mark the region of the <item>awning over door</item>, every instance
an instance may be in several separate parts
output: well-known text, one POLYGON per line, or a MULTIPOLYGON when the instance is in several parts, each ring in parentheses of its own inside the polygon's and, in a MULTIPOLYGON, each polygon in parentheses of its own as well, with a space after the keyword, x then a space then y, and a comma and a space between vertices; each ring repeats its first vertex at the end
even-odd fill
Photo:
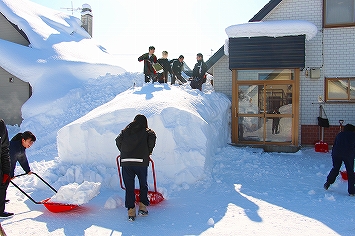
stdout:
POLYGON ((229 38, 229 69, 250 69, 261 68, 265 69, 274 68, 305 68, 305 38, 304 34, 299 36, 289 36, 273 38, 274 37, 263 37, 241 38, 229 38))

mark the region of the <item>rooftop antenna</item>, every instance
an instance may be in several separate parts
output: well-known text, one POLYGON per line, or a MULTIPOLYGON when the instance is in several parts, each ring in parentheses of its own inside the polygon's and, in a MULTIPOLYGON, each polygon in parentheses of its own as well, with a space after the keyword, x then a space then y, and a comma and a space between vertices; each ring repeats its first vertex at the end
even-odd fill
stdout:
POLYGON ((73 5, 73 1, 71 1, 71 7, 69 8, 60 8, 62 9, 66 9, 64 10, 71 11, 73 16, 74 12, 74 11, 78 11, 83 9, 81 8, 77 7, 79 8, 74 8, 73 5))

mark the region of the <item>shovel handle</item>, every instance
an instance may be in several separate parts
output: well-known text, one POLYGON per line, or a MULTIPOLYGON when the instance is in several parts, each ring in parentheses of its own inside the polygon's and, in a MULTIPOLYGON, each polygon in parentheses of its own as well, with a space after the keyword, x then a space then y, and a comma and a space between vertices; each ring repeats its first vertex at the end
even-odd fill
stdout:
MULTIPOLYGON (((50 188, 56 193, 57 193, 57 190, 53 187, 41 177, 36 173, 34 172, 31 173, 33 174, 37 177, 50 188)), ((24 174, 20 174, 13 177, 18 177, 26 175, 29 175, 26 173, 22 173, 24 174)))
MULTIPOLYGON (((125 187, 123 186, 121 170, 120 169, 120 162, 119 160, 120 156, 119 154, 116 158, 116 162, 117 164, 119 177, 120 181, 120 185, 123 190, 125 190, 125 187)), ((152 165, 152 170, 154 185, 154 191, 157 192, 156 180, 155 169, 154 161, 150 158, 149 162, 150 161, 152 165)))
MULTIPOLYGON (((11 180, 10 182, 19 190, 31 200, 36 204, 42 204, 42 202, 38 202, 36 201, 29 195, 16 184, 11 180)), ((36 173, 32 172, 32 174, 34 174, 36 176, 44 183, 56 193, 57 193, 57 190, 54 188, 47 182, 41 177, 36 173)), ((26 175, 29 175, 26 173, 22 173, 24 174, 20 174, 13 177, 18 177, 26 175)))

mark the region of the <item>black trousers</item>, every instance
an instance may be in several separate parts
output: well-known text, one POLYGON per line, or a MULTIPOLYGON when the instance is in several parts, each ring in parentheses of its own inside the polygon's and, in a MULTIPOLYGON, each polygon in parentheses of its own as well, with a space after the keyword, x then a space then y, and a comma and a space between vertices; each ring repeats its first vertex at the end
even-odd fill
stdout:
POLYGON ((122 175, 126 190, 125 197, 125 206, 127 209, 134 208, 135 206, 135 176, 137 176, 139 181, 140 188, 139 201, 143 203, 143 204, 147 206, 149 205, 148 194, 147 173, 148 166, 122 166, 122 175))
POLYGON ((171 84, 175 84, 175 80, 177 79, 181 81, 182 83, 186 83, 187 81, 180 75, 182 74, 172 74, 171 80, 171 84))
POLYGON ((4 184, 0 184, 0 213, 4 212, 5 210, 5 204, 6 194, 9 183, 10 182, 8 182, 4 184))
POLYGON ((335 182, 337 176, 338 176, 343 161, 348 175, 348 193, 351 194, 355 194, 355 189, 354 185, 355 183, 354 164, 354 158, 352 157, 336 157, 332 156, 333 167, 329 173, 327 177, 327 182, 331 184, 335 182))

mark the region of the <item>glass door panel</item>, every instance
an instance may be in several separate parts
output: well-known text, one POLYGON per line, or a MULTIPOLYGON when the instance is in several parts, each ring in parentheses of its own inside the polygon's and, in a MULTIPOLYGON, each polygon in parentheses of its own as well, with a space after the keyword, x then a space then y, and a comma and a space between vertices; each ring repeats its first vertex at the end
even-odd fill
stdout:
POLYGON ((292 143, 292 134, 293 110, 292 105, 293 89, 292 84, 284 83, 277 83, 277 84, 265 82, 261 84, 256 84, 238 85, 238 142, 254 142, 258 143, 273 142, 284 142, 292 143))

